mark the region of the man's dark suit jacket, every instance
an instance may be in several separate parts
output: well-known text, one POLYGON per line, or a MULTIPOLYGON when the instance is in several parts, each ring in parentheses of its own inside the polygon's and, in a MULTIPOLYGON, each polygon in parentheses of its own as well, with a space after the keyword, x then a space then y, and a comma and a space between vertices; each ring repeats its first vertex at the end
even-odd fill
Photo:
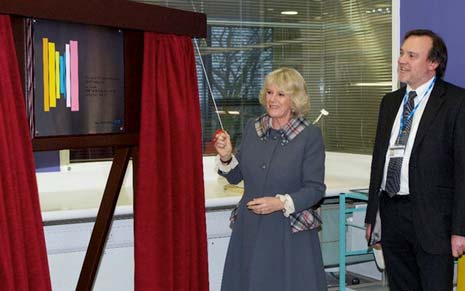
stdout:
MULTIPOLYGON (((421 119, 412 150, 409 165, 409 185, 415 230, 422 247, 426 252, 434 254, 451 253, 451 234, 465 236, 465 89, 438 79, 435 84, 421 119)), ((404 87, 396 91, 386 94, 382 99, 372 160, 369 193, 369 199, 365 222, 374 226, 379 203, 379 193, 382 181, 386 154, 388 149, 391 132, 399 107, 403 99, 406 88, 404 87)))

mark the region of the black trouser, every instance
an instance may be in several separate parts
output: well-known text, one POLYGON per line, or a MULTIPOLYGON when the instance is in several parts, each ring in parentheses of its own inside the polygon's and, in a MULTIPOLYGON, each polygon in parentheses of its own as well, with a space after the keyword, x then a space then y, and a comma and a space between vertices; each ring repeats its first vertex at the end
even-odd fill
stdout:
POLYGON ((424 291, 449 291, 453 289, 453 258, 451 254, 441 255, 431 254, 424 251, 420 245, 414 227, 412 217, 412 209, 410 196, 404 196, 396 195, 391 198, 385 193, 381 193, 380 211, 382 230, 382 246, 390 290, 413 291, 419 290, 424 291))

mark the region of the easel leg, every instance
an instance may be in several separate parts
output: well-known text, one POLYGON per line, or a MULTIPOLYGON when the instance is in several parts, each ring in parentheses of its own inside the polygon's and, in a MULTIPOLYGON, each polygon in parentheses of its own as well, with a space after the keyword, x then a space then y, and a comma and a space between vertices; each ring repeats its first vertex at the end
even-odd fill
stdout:
POLYGON ((78 291, 87 291, 92 289, 105 245, 108 235, 116 205, 122 185, 129 160, 131 151, 131 147, 125 147, 121 148, 117 148, 102 199, 87 251, 85 257, 76 289, 78 291))

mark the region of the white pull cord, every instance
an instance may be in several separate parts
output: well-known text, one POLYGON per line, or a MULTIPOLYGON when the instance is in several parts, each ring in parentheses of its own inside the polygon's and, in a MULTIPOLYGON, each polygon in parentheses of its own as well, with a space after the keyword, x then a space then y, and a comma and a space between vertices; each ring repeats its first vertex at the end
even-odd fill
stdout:
MULTIPOLYGON (((200 51, 197 40, 198 39, 194 38, 194 43, 196 48, 197 54, 199 58, 204 76, 207 83, 208 89, 214 105, 215 111, 219 121, 221 129, 222 130, 224 131, 224 127, 219 112, 213 93, 208 76, 206 70, 203 60, 201 56, 200 51)), ((191 0, 191 2, 192 8, 194 12, 197 12, 195 5, 193 0, 191 0)))
POLYGON ((211 95, 215 110, 216 114, 217 114, 218 120, 220 124, 221 129, 224 131, 223 123, 222 122, 219 112, 216 102, 215 98, 214 98, 212 89, 210 83, 205 67, 203 60, 201 56, 197 40, 198 39, 194 38, 194 41, 196 49, 202 68, 203 72, 208 88, 210 95, 211 95))

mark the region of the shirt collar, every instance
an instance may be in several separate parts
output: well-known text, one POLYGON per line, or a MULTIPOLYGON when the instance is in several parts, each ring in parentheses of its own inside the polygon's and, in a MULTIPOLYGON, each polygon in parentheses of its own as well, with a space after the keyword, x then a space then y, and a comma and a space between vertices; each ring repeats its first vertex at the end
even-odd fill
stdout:
MULTIPOLYGON (((424 95, 426 91, 429 87, 430 85, 433 81, 435 77, 434 75, 430 80, 420 86, 415 90, 414 90, 417 94, 416 98, 415 96, 415 101, 418 97, 419 98, 424 95)), ((413 90, 408 84, 406 90, 407 94, 408 93, 413 90)))

